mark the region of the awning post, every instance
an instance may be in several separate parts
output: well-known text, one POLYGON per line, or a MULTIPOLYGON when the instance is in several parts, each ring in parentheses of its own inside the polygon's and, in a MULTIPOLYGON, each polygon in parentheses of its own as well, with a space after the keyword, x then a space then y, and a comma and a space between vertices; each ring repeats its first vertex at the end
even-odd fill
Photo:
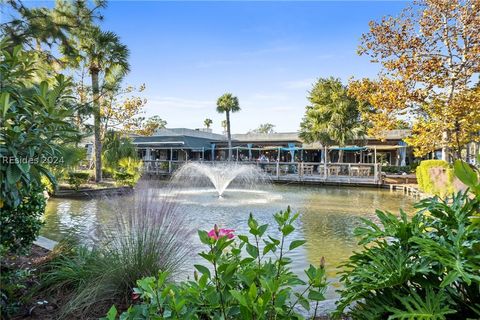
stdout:
POLYGON ((324 146, 324 178, 326 181, 327 177, 327 167, 328 151, 327 146, 324 146))

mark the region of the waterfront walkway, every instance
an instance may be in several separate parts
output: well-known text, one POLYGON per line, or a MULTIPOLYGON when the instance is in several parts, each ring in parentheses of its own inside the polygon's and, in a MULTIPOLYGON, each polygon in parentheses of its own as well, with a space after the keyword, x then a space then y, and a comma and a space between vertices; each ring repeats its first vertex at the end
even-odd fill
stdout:
MULTIPOLYGON (((331 184, 379 185, 383 184, 380 164, 366 163, 326 163, 300 162, 284 162, 232 161, 231 164, 256 166, 262 170, 270 180, 279 182, 331 184)), ((155 160, 150 161, 144 160, 143 173, 148 175, 169 176, 185 162, 181 161, 155 160)), ((213 165, 220 164, 225 164, 228 162, 216 161, 194 161, 200 163, 213 165)))

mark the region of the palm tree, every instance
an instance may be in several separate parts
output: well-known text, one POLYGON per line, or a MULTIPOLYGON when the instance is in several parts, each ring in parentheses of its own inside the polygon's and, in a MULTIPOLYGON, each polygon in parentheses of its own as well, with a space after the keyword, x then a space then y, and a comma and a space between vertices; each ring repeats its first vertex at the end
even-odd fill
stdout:
POLYGON ((228 139, 228 161, 231 161, 232 155, 231 131, 230 120, 230 112, 234 113, 240 111, 240 108, 238 98, 234 96, 230 93, 226 93, 217 99, 217 105, 217 109, 216 107, 217 112, 226 114, 227 139, 228 139))
POLYGON ((206 118, 204 121, 204 124, 207 129, 209 129, 213 122, 210 118, 206 118))
POLYGON ((94 132, 95 166, 95 181, 99 183, 102 179, 102 168, 101 155, 102 151, 101 138, 101 115, 100 106, 101 92, 108 84, 113 88, 128 72, 130 67, 128 62, 129 52, 127 46, 121 43, 119 37, 115 33, 101 30, 97 27, 91 27, 80 39, 80 50, 91 76, 93 100, 94 132), (103 81, 100 87, 100 77, 103 81))
MULTIPOLYGON (((306 143, 319 142, 325 145, 337 144, 341 147, 345 145, 349 141, 363 136, 365 127, 360 117, 359 106, 358 102, 349 96, 347 88, 343 85, 339 79, 331 78, 326 79, 319 79, 310 92, 308 99, 311 104, 306 107, 305 115, 301 123, 300 136, 306 143)), ((341 162, 343 157, 343 151, 340 149, 338 162, 341 162)))

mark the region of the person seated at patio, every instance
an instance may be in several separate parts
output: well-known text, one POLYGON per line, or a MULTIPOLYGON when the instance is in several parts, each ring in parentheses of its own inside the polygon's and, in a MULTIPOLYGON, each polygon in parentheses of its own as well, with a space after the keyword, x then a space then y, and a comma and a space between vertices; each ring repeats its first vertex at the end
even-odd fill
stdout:
POLYGON ((260 166, 264 171, 265 167, 265 163, 268 163, 269 161, 269 159, 263 154, 262 153, 258 159, 259 163, 260 161, 260 166))

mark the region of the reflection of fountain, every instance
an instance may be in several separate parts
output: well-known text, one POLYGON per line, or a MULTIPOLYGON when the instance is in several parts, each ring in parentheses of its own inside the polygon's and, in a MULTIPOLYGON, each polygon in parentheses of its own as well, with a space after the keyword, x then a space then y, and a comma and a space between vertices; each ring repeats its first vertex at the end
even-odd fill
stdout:
POLYGON ((230 164, 217 164, 213 165, 198 163, 187 163, 180 168, 174 175, 172 178, 172 184, 176 186, 183 185, 194 188, 203 189, 213 185, 219 197, 223 196, 224 192, 231 184, 241 188, 250 189, 256 185, 265 181, 266 177, 263 171, 252 165, 243 165, 234 163, 230 164))

